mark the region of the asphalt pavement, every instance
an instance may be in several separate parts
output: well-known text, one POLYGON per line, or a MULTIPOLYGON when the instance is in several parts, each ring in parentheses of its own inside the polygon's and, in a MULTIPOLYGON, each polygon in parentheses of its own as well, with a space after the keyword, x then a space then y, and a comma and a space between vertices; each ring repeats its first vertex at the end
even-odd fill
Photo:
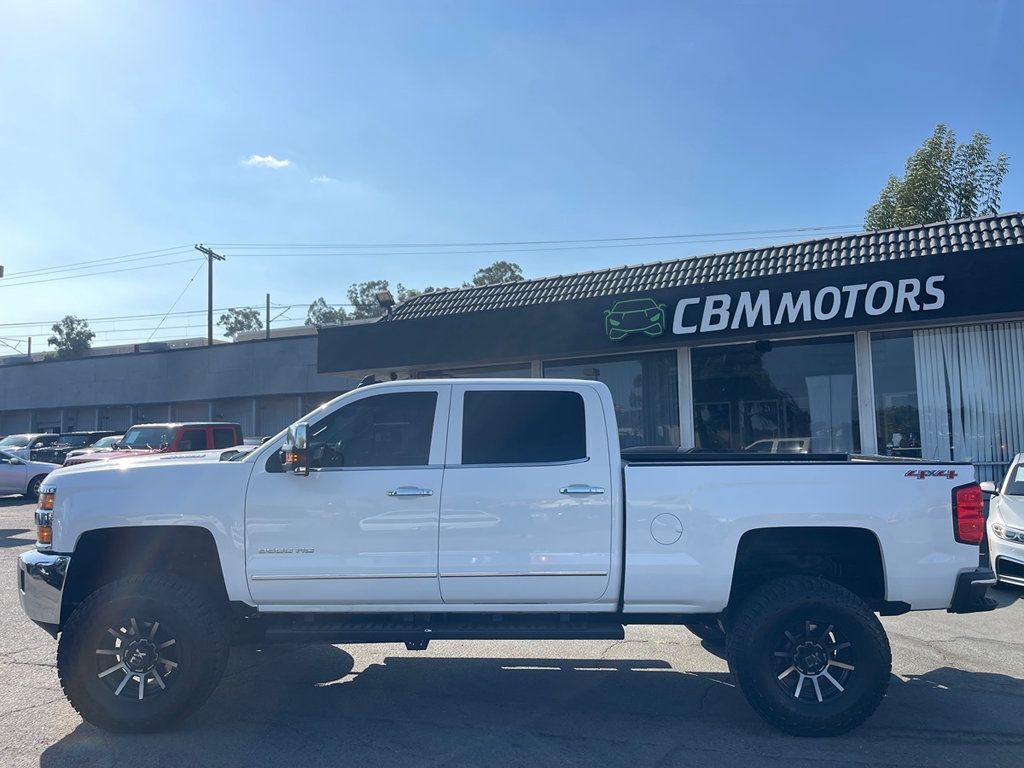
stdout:
POLYGON ((704 650, 685 629, 670 627, 629 628, 623 641, 535 642, 434 642, 426 652, 407 652, 403 646, 279 646, 234 649, 226 676, 206 706, 172 733, 152 735, 111 735, 82 722, 62 696, 54 666, 55 641, 25 618, 18 604, 14 577, 16 556, 31 545, 33 507, 20 499, 0 497, 0 572, 9 574, 0 593, 0 766, 165 766, 169 768, 219 766, 530 766, 788 766, 1021 766, 1024 741, 1024 602, 1016 590, 995 593, 1006 607, 987 614, 960 617, 934 612, 883 619, 893 647, 894 671, 886 701, 866 724, 849 735, 828 739, 799 739, 775 732, 753 713, 731 681, 724 663, 704 650))

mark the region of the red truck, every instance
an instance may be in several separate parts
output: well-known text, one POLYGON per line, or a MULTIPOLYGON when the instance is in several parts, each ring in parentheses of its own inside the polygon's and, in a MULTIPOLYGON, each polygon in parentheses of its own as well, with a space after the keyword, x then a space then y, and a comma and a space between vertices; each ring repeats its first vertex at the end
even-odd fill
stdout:
POLYGON ((176 423, 140 424, 130 428, 112 451, 87 454, 68 458, 64 466, 69 466, 99 461, 108 461, 159 453, 195 451, 226 448, 244 444, 240 424, 224 422, 187 422, 176 423))

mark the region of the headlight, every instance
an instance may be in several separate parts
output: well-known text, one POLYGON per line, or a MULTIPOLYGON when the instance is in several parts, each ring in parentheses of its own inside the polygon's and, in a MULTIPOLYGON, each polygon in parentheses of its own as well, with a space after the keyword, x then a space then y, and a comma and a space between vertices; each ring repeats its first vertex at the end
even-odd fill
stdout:
POLYGON ((992 523, 992 530, 998 537, 1005 540, 1024 544, 1024 530, 1019 529, 1007 526, 1001 523, 992 523))
POLYGON ((44 547, 48 547, 52 545, 52 525, 53 511, 44 509, 38 509, 35 514, 37 530, 37 545, 44 547))

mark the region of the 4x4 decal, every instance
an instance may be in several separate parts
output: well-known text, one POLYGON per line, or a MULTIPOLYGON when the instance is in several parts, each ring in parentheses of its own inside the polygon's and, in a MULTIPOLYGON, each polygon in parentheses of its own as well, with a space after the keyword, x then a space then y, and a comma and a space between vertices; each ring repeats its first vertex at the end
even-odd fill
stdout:
POLYGON ((959 474, 954 470, 921 470, 911 469, 905 473, 904 477, 914 477, 920 480, 923 480, 929 477, 940 477, 952 480, 956 478, 959 474))

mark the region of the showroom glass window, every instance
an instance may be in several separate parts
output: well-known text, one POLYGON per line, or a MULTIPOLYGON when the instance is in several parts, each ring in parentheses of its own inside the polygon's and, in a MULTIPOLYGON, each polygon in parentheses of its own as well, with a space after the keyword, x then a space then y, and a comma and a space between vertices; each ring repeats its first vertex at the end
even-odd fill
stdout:
POLYGON ((872 368, 878 441, 877 452, 882 455, 918 458, 922 457, 917 381, 913 334, 908 332, 873 333, 871 337, 872 368))
POLYGON ((544 362, 544 374, 545 378, 564 378, 594 380, 604 382, 611 391, 616 413, 621 448, 645 446, 679 446, 680 440, 676 352, 670 351, 627 356, 593 358, 544 362))
POLYGON ((781 342, 766 342, 699 348, 691 350, 695 443, 698 448, 718 452, 796 452, 807 453, 855 452, 860 450, 854 344, 852 336, 781 342))

